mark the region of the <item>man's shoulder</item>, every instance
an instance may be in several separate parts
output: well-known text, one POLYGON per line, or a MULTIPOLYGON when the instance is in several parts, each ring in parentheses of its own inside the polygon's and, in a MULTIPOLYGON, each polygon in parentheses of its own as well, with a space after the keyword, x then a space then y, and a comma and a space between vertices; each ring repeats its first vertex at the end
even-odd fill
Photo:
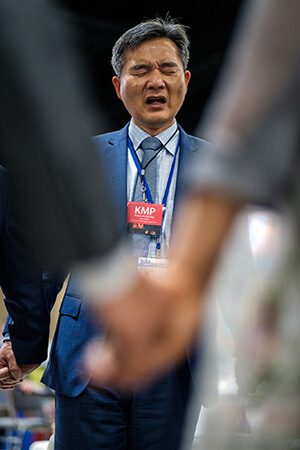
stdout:
POLYGON ((196 150, 198 149, 205 148, 211 148, 212 144, 209 142, 199 137, 186 133, 182 128, 183 127, 180 127, 181 137, 183 144, 188 143, 189 147, 191 147, 196 150))
POLYGON ((126 137, 127 133, 128 123, 126 126, 119 130, 114 131, 101 134, 97 135, 92 138, 95 143, 102 144, 112 144, 116 141, 120 139, 122 139, 126 137))

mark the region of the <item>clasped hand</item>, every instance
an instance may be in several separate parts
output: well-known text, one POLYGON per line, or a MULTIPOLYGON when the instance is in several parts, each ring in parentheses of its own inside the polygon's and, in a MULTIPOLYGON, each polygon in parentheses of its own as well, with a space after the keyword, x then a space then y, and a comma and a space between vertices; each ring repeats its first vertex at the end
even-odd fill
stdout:
POLYGON ((0 351, 0 388, 5 390, 12 389, 21 382, 23 381, 24 377, 30 373, 37 368, 40 364, 24 364, 19 366, 16 361, 12 346, 10 341, 5 341, 0 351))

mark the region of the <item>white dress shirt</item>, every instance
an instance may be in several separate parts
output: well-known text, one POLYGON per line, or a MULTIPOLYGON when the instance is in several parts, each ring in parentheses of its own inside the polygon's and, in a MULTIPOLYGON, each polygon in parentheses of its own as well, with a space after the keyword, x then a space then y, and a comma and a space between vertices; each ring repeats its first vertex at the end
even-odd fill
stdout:
MULTIPOLYGON (((157 177, 157 190, 155 203, 162 204, 163 198, 179 138, 179 131, 176 119, 171 126, 156 136, 166 147, 162 149, 157 157, 157 166, 158 170, 157 177), (172 136, 172 140, 168 141, 172 136)), ((178 164, 180 148, 179 148, 176 160, 171 184, 166 206, 166 210, 161 237, 161 257, 164 258, 168 257, 168 253, 175 193, 178 168, 178 164)), ((138 172, 130 151, 128 147, 127 183, 127 200, 132 202, 136 183, 140 182, 138 172)), ((136 125, 131 120, 128 131, 129 136, 140 161, 142 160, 142 151, 139 147, 142 141, 150 135, 136 125)), ((156 239, 151 239, 149 247, 148 257, 156 257, 156 239)))

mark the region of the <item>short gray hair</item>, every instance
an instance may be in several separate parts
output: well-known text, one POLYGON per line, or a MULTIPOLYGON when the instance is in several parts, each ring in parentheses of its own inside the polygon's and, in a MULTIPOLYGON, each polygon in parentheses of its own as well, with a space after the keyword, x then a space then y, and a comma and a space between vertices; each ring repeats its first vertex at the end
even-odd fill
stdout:
POLYGON ((174 42, 178 49, 179 56, 183 65, 184 70, 187 69, 189 58, 189 46, 190 42, 186 32, 187 27, 179 23, 175 20, 169 17, 165 19, 159 18, 144 21, 125 32, 116 42, 112 50, 112 55, 111 64, 117 76, 120 76, 125 62, 125 52, 129 49, 133 51, 140 44, 145 41, 155 39, 164 38, 168 38, 174 42))

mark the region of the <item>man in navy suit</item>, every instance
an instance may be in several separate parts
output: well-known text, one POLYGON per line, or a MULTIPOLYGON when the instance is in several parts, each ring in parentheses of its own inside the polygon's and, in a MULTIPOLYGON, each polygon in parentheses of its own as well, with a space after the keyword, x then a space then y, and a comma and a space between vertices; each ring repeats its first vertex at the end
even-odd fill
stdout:
MULTIPOLYGON (((175 118, 183 103, 191 75, 187 68, 189 55, 188 48, 189 43, 184 27, 172 21, 156 19, 142 23, 125 33, 114 46, 112 62, 116 75, 112 80, 117 93, 133 119, 122 130, 94 137, 94 141, 98 149, 99 157, 106 168, 107 179, 110 189, 110 201, 115 212, 121 233, 125 234, 128 228, 127 219, 134 224, 136 217, 130 218, 128 202, 138 207, 137 211, 151 203, 163 215, 154 223, 157 234, 128 233, 128 244, 139 259, 139 264, 161 265, 168 255, 173 212, 185 188, 184 173, 194 154, 205 150, 208 143, 188 135, 178 126, 175 118), (149 150, 154 155, 145 163, 144 156, 149 150), (145 147, 145 141, 149 143, 149 137, 152 145, 145 147), (152 148, 154 136, 156 148, 152 148)), ((41 381, 56 391, 56 414, 55 449, 138 449, 173 450, 180 447, 187 403, 193 389, 192 374, 194 355, 187 355, 183 362, 162 375, 154 384, 137 391, 120 392, 107 386, 93 386, 92 380, 84 372, 84 353, 87 342, 97 337, 108 338, 109 330, 105 326, 99 331, 99 324, 93 321, 90 308, 74 274, 72 273, 62 304, 48 366, 41 381)), ((47 301, 52 302, 51 290, 47 290, 47 301)), ((134 310, 132 316, 132 327, 134 327, 134 310)), ((58 280, 57 291, 62 286, 58 280)), ((142 229, 148 224, 140 223, 142 229)))

